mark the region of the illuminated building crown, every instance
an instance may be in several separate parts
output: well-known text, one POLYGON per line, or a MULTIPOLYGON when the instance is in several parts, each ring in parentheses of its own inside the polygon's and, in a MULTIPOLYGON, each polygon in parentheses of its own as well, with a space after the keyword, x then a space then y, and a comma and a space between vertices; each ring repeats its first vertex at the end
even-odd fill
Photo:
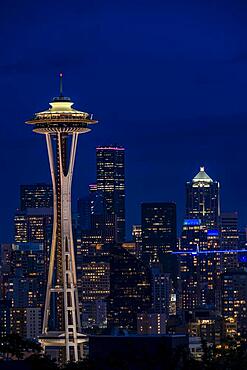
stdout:
POLYGON ((214 181, 209 177, 205 171, 204 166, 202 166, 201 165, 200 170, 197 175, 192 179, 193 183, 197 182, 201 182, 210 183, 214 181))

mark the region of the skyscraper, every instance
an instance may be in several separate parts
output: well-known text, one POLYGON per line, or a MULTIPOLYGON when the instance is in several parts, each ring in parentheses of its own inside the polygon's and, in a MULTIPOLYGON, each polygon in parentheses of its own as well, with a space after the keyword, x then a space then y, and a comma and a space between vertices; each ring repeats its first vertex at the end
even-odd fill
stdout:
POLYGON ((80 230, 84 230, 83 231, 92 229, 93 227, 92 222, 93 224, 92 219, 94 215, 98 215, 102 216, 103 214, 103 198, 101 192, 97 191, 97 184, 90 184, 89 187, 89 191, 88 195, 82 198, 79 198, 77 202, 78 222, 80 230))
POLYGON ((187 182, 186 187, 186 219, 198 219, 202 222, 200 223, 205 225, 209 228, 214 228, 218 226, 219 220, 220 209, 219 182, 213 180, 209 177, 205 171, 204 167, 200 167, 199 173, 195 176, 191 182, 187 182))
POLYGON ((223 273, 221 281, 222 283, 221 287, 222 309, 222 315, 226 323, 236 324, 238 334, 242 336, 246 336, 247 332, 247 312, 246 308, 247 300, 247 274, 246 270, 239 269, 223 273))
POLYGON ((83 326, 87 327, 100 326, 106 326, 107 320, 106 298, 107 298, 110 292, 110 266, 109 261, 100 260, 98 262, 96 257, 85 257, 81 267, 81 276, 78 276, 78 282, 80 282, 80 286, 79 293, 80 303, 82 307, 82 320, 83 326))
POLYGON ((138 259, 127 251, 122 246, 112 244, 109 249, 110 263, 110 293, 107 304, 107 322, 109 328, 118 328, 136 332, 137 328, 137 315, 143 312, 147 312, 151 307, 151 277, 148 268, 138 259))
POLYGON ((53 206, 53 194, 52 187, 50 184, 38 183, 37 184, 33 184, 23 185, 20 186, 20 208, 22 212, 28 208, 52 208, 53 206))
POLYGON ((25 211, 21 211, 17 212, 14 219, 15 227, 15 243, 23 245, 25 244, 30 250, 39 248, 45 250, 46 245, 48 240, 49 228, 52 223, 52 209, 43 209, 45 208, 37 209, 29 208, 25 211))
POLYGON ((102 195, 103 209, 103 213, 106 215, 116 215, 116 237, 118 242, 123 242, 125 238, 125 150, 123 147, 113 146, 96 147, 97 173, 97 191, 102 195))
POLYGON ((73 102, 68 98, 63 96, 62 89, 62 76, 60 73, 60 96, 53 99, 48 110, 38 113, 30 120, 26 122, 34 125, 34 132, 45 134, 48 151, 53 188, 54 215, 53 226, 53 234, 50 258, 45 308, 41 341, 44 347, 50 346, 65 347, 66 351, 66 358, 62 352, 63 360, 71 361, 72 360, 78 361, 82 354, 82 344, 85 340, 85 336, 81 335, 81 330, 78 297, 72 229, 71 210, 71 189, 72 179, 77 143, 79 134, 90 131, 89 125, 98 122, 92 119, 92 115, 72 108, 73 102), (56 308, 53 313, 56 313, 56 325, 55 330, 51 331, 50 323, 52 307, 51 306, 51 295, 56 295, 56 308))
POLYGON ((156 262, 161 260, 167 252, 171 252, 176 250, 177 239, 176 216, 176 203, 143 203, 141 207, 141 215, 142 223, 141 227, 142 233, 142 254, 144 262, 151 263, 156 262))
POLYGON ((232 269, 238 268, 238 254, 237 250, 240 249, 238 223, 238 215, 236 211, 231 213, 221 213, 220 218, 221 243, 221 249, 229 252, 222 254, 222 269, 225 271, 232 269))
MULTIPOLYGON (((37 255, 37 258, 42 261, 42 274, 43 278, 42 282, 44 286, 48 272, 50 247, 51 245, 53 213, 53 208, 52 186, 45 184, 31 184, 27 185, 21 185, 20 190, 20 210, 17 210, 14 219, 14 223, 15 231, 14 235, 16 246, 13 248, 12 255, 13 260, 21 258, 20 262, 22 266, 28 255, 37 255)), ((38 294, 40 305, 43 310, 44 300, 44 289, 35 292, 31 292, 29 287, 29 294, 32 295, 38 294)), ((32 264, 34 274, 32 276, 32 271, 29 271, 31 281, 35 278, 35 264, 32 264)), ((23 273, 22 278, 27 276, 25 268, 22 272, 23 273)), ((41 271, 38 277, 36 276, 37 281, 41 275, 41 271)), ((22 294, 20 290, 15 295, 22 294)), ((29 284, 27 281, 27 288, 29 284)))
POLYGON ((166 314, 166 318, 168 318, 169 314, 170 301, 171 291, 171 279, 170 274, 164 273, 163 273, 161 269, 157 267, 153 267, 155 268, 152 268, 152 307, 153 312, 161 314, 162 313, 166 314))
POLYGON ((9 298, 12 298, 13 306, 17 308, 22 307, 22 308, 31 307, 38 307, 43 308, 44 304, 45 281, 46 281, 43 250, 31 250, 23 248, 18 245, 14 245, 12 250, 11 267, 11 274, 8 280, 12 282, 12 293, 8 293, 9 298))
POLYGON ((181 253, 179 257, 180 265, 181 288, 182 292, 181 297, 181 302, 182 308, 190 310, 199 307, 207 305, 212 307, 216 305, 216 288, 218 283, 220 271, 220 256, 218 253, 202 254, 199 252, 210 250, 219 250, 220 244, 220 227, 219 223, 220 207, 220 195, 219 191, 220 187, 218 182, 213 180, 208 176, 203 167, 201 167, 199 173, 194 177, 192 181, 186 183, 186 217, 184 221, 181 239, 181 253), (182 251, 187 251, 183 255, 182 251))
MULTIPOLYGON (((51 242, 51 234, 53 213, 52 202, 52 186, 45 184, 20 185, 20 206, 15 215, 14 220, 15 231, 14 236, 16 244, 11 247, 11 270, 7 278, 6 291, 7 297, 12 300, 11 332, 18 332, 16 325, 19 317, 27 312, 39 312, 39 316, 41 317, 45 301, 45 288, 48 271, 48 258, 51 242)), ((27 335, 28 331, 27 325, 38 328, 37 323, 36 316, 31 314, 27 320, 21 320, 21 330, 19 334, 27 335)), ((36 333, 41 334, 41 325, 36 333)))
POLYGON ((226 249, 230 250, 239 248, 239 242, 238 221, 238 216, 237 212, 233 212, 229 213, 230 212, 226 213, 221 213, 220 217, 221 237, 221 245, 222 249, 226 249))
POLYGON ((94 326, 98 326, 103 327, 107 324, 109 329, 117 328, 126 330, 135 331, 137 322, 137 314, 145 312, 151 308, 151 277, 149 269, 142 262, 142 261, 125 249, 124 245, 113 243, 111 244, 105 244, 91 245, 88 251, 89 253, 80 258, 81 262, 78 268, 78 280, 80 299, 80 304, 82 304, 82 310, 83 326, 88 328, 94 326))

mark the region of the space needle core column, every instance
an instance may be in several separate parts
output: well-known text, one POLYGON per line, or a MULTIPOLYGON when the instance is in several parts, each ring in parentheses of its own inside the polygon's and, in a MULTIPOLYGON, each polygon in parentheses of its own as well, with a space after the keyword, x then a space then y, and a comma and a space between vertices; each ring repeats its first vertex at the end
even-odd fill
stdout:
POLYGON ((36 113, 34 117, 26 123, 35 125, 33 131, 38 133, 45 134, 48 152, 53 188, 54 208, 53 231, 52 239, 44 314, 42 334, 40 338, 40 341, 44 347, 65 347, 66 351, 66 361, 78 361, 82 356, 81 349, 83 344, 86 340, 86 336, 81 333, 80 314, 79 310, 76 275, 76 271, 73 240, 72 230, 71 207, 71 189, 78 135, 90 131, 89 125, 97 123, 88 113, 76 110, 72 107, 73 103, 68 97, 64 97, 62 91, 62 74, 60 74, 60 96, 53 99, 48 110, 36 113), (51 305, 51 301, 56 303, 51 305))

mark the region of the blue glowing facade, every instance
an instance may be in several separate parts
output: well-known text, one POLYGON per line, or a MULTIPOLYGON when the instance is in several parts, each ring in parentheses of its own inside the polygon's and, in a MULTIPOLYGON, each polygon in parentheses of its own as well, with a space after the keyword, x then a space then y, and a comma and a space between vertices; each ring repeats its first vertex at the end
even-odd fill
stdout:
POLYGON ((201 225, 201 220, 199 219, 185 219, 183 225, 186 226, 197 226, 201 225))

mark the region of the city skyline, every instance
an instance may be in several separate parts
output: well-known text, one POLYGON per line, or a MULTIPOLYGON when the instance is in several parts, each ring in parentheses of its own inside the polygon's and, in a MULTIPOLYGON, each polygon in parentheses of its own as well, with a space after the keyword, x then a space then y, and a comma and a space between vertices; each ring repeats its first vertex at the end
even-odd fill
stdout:
POLYGON ((245 18, 246 5, 241 0, 215 6, 206 0, 199 5, 190 0, 184 8, 182 0, 175 0, 172 4, 157 2, 151 5, 143 4, 140 12, 140 2, 126 2, 124 7, 109 0, 103 7, 99 1, 83 4, 76 0, 72 8, 62 1, 59 8, 45 2, 35 7, 30 0, 21 5, 16 1, 12 10, 4 3, 1 16, 3 46, 0 70, 1 86, 0 94, 2 109, 0 132, 1 136, 0 149, 4 179, 0 185, 0 191, 7 196, 1 198, 0 229, 0 240, 7 241, 12 228, 12 217, 17 204, 19 184, 49 181, 45 152, 39 168, 35 168, 34 161, 40 154, 40 138, 33 139, 23 128, 21 122, 30 114, 40 108, 40 102, 47 101, 56 95, 56 74, 61 70, 65 73, 65 91, 72 92, 74 100, 89 111, 96 111, 101 123, 95 136, 79 149, 74 183, 75 193, 81 196, 86 190, 87 184, 94 181, 95 149, 97 145, 116 143, 126 148, 126 164, 127 218, 130 224, 139 222, 139 203, 150 201, 176 201, 179 218, 183 219, 184 183, 192 178, 200 165, 204 165, 212 178, 220 182, 222 187, 222 202, 225 206, 225 211, 239 210, 241 224, 245 226, 247 202, 242 175, 246 162, 244 137, 246 132, 246 93, 247 89, 245 40, 247 32, 245 18), (68 55, 65 45, 70 44, 74 51, 68 55), (81 175, 86 161, 87 174, 81 175), (46 14, 47 7, 51 10, 46 14))
MULTIPOLYGON (((136 204, 137 212, 138 215, 137 220, 132 223, 128 217, 129 213, 127 209, 126 226, 126 240, 132 240, 132 226, 135 225, 141 224, 141 210, 142 204, 148 203, 165 202, 170 202, 175 204, 177 209, 177 236, 179 236, 182 230, 184 219, 186 219, 186 201, 185 203, 186 195, 186 188, 196 175, 203 168, 204 170, 204 166, 199 166, 198 169, 191 178, 191 180, 184 181, 184 188, 183 186, 184 194, 184 204, 179 204, 175 201, 164 198, 163 200, 158 199, 156 195, 156 201, 151 200, 147 201, 144 200, 138 204, 136 204)), ((225 212, 236 212, 238 216, 238 221, 239 229, 244 230, 247 225, 243 222, 241 222, 241 217, 237 208, 230 210, 226 208, 222 200, 222 196, 220 196, 220 211, 224 213, 225 212)), ((18 191, 18 199, 21 193, 21 189, 26 186, 31 187, 34 185, 46 185, 51 184, 49 181, 46 183, 42 182, 38 182, 31 184, 20 184, 18 191)), ((77 202, 81 198, 77 195, 73 194, 72 203, 72 212, 74 213, 78 212, 77 207, 78 207, 77 202)), ((10 241, 9 239, 1 240, 1 235, 0 238, 1 242, 13 242, 13 232, 12 232, 10 241)), ((84 198, 88 192, 85 186, 85 192, 82 194, 84 198)), ((16 212, 22 207, 18 205, 15 210, 16 212)), ((95 182, 96 180, 96 160, 95 162, 95 182)), ((220 189, 222 194, 221 182, 219 183, 220 189)), ((94 185, 86 184, 87 188, 94 185)), ((128 192, 127 194, 126 203, 128 203, 128 192)), ((15 214, 13 211, 12 220, 15 214)), ((97 151, 97 146, 95 149, 95 154, 97 151)), ((128 178, 126 178, 126 182, 128 182, 128 178)), ((115 143, 113 146, 118 146, 115 143)), ((122 146, 123 150, 125 148, 122 146)), ((205 171, 208 172, 206 168, 205 171)), ((107 145, 110 147, 111 145, 107 145)), ((120 147, 122 145, 118 145, 120 147)))
POLYGON ((247 76, 247 2, 236 0, 216 2, 210 0, 132 1, 96 0, 48 1, 15 0, 2 3, 0 15, 1 40, 0 85, 1 118, 0 129, 0 151, 2 179, 0 186, 0 368, 55 369, 132 370, 243 369, 247 369, 247 198, 246 194, 247 76))

